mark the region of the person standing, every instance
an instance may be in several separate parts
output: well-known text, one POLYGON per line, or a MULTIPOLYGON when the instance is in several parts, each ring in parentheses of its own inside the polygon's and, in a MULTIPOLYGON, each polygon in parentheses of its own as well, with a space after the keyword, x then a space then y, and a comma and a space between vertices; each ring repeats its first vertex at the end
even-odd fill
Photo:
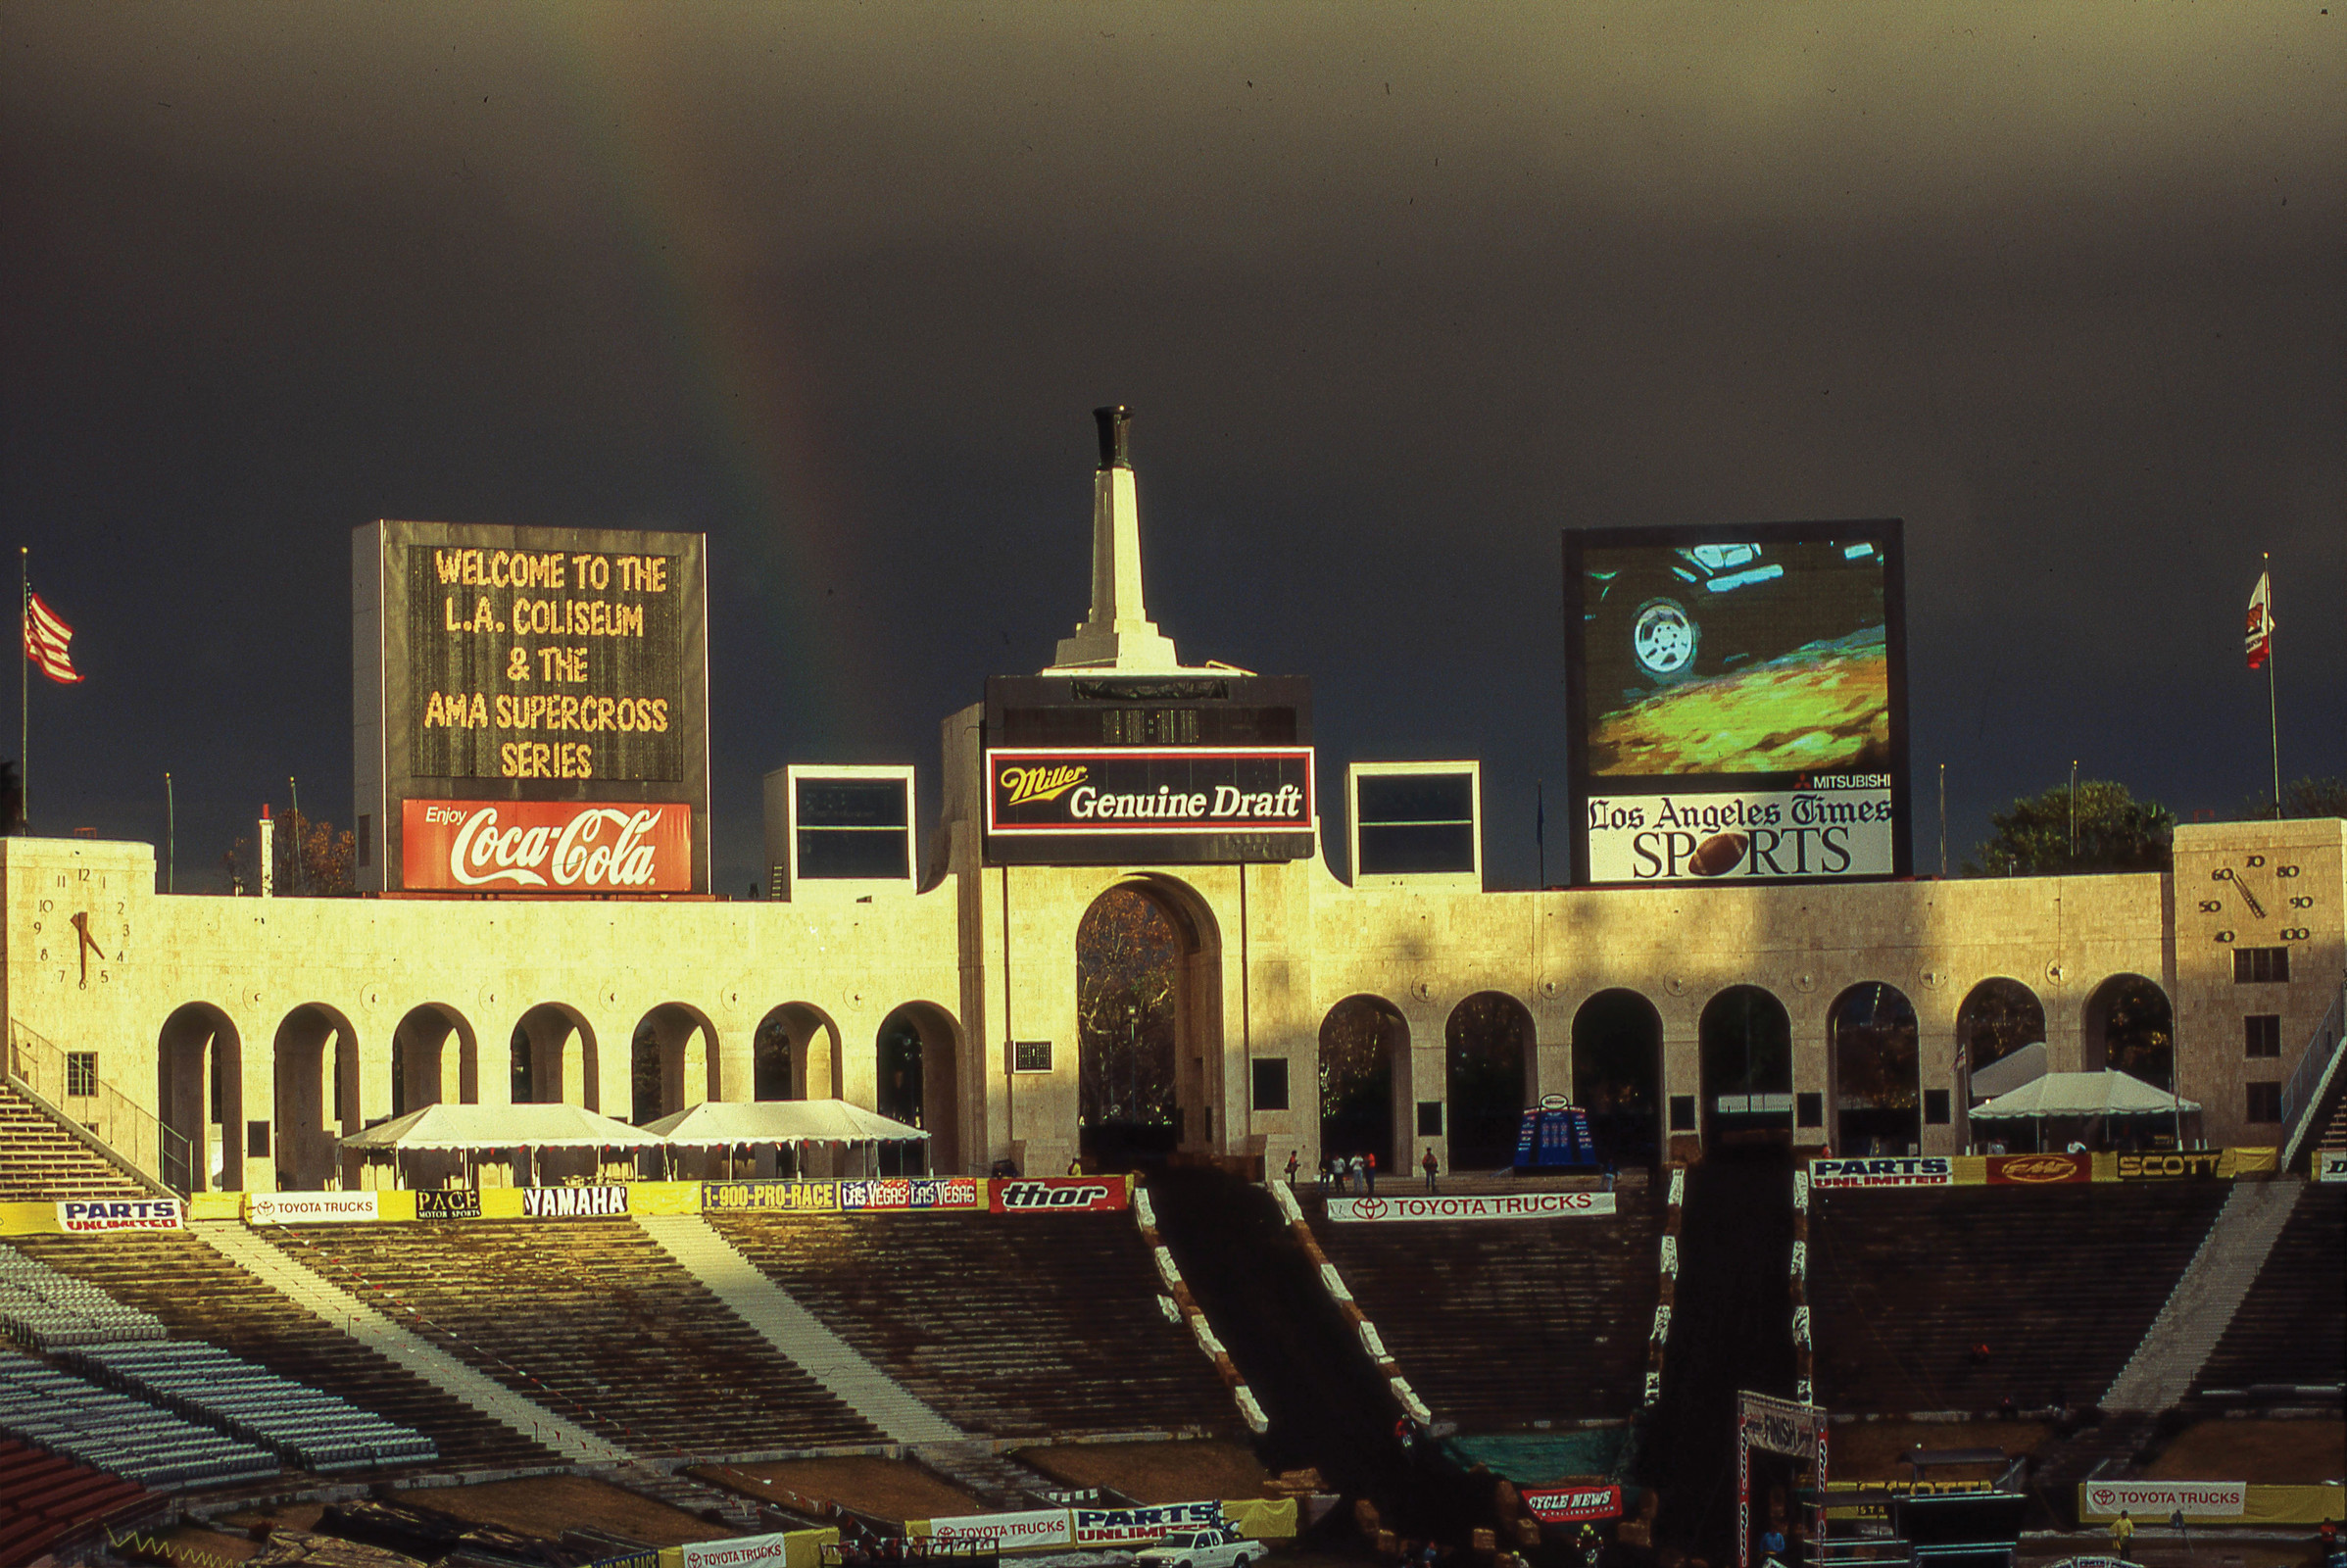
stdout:
POLYGON ((1300 1165, 1299 1152, 1292 1150, 1285 1168, 1288 1184, 1293 1195, 1296 1191, 1297 1175, 1300 1165))
POLYGON ((1426 1180, 1427 1192, 1431 1195, 1438 1193, 1437 1181, 1439 1162, 1430 1144, 1426 1149, 1421 1161, 1426 1180))
POLYGON ((1348 1190, 1357 1192, 1362 1189, 1364 1181, 1364 1162, 1361 1154, 1357 1153, 1349 1157, 1348 1172, 1349 1179, 1348 1190))
POLYGON ((2134 1530, 2128 1510, 2123 1509, 2118 1519, 2113 1522, 2109 1528, 2113 1556, 2123 1562, 2127 1561, 2128 1548, 2134 1530))
POLYGON ((1377 1161, 1376 1153, 1372 1152, 1365 1156, 1363 1165, 1364 1191, 1369 1196, 1374 1196, 1377 1161))

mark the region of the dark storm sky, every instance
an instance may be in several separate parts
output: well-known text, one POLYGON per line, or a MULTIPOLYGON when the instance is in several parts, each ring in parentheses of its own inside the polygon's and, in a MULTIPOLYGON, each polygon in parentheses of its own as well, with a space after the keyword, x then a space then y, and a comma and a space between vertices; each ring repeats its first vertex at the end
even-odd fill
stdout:
POLYGON ((1907 519, 1918 867, 1936 864, 1932 768, 1946 761, 1957 858, 1995 807, 2083 767, 2191 811, 2233 808, 2267 778, 2265 689, 2239 653, 2260 550, 2275 555, 2284 774, 2347 772, 2347 19, 2317 4, 1580 7, 110 7, 15 3, 0 12, 0 517, 69 622, 85 684, 33 692, 32 827, 159 838, 164 770, 177 776, 182 888, 294 774, 312 814, 350 817, 349 529, 374 517, 695 528, 709 533, 717 887, 738 892, 757 876, 758 776, 785 761, 915 761, 934 800, 938 722, 994 672, 1033 672, 1085 611, 1092 406, 1133 405, 1151 612, 1187 657, 1314 677, 1325 777, 1353 758, 1482 757, 1494 882, 1531 881, 1533 781, 1565 774, 1557 539, 1561 526, 1895 515, 1907 519))

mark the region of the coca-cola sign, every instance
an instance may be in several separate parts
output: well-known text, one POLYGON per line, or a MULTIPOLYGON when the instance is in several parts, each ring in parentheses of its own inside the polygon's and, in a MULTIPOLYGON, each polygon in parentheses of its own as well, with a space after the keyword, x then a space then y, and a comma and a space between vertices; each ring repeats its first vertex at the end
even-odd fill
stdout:
POLYGON ((412 889, 542 894, 649 893, 690 892, 692 885, 692 808, 683 804, 413 801, 403 803, 403 886, 412 889))

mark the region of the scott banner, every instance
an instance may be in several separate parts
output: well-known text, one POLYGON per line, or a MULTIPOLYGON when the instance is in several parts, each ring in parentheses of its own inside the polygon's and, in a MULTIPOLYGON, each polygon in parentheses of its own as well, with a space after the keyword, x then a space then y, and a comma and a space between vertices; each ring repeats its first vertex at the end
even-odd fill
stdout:
POLYGON ((605 805, 523 801, 487 802, 410 799, 403 804, 402 871, 405 888, 460 891, 552 893, 675 893, 692 891, 693 834, 691 806, 679 803, 605 805))
POLYGON ((1392 1197, 1332 1198, 1327 1200, 1328 1217, 1334 1222, 1383 1222, 1439 1220, 1521 1220, 1611 1214, 1617 1211, 1615 1193, 1579 1191, 1492 1195, 1450 1196, 1398 1194, 1392 1197))
POLYGON ((991 835, 1155 835, 1309 830, 1314 808, 1313 752, 1309 746, 1250 749, 1179 746, 1084 749, 995 749, 987 752, 987 832, 991 835))

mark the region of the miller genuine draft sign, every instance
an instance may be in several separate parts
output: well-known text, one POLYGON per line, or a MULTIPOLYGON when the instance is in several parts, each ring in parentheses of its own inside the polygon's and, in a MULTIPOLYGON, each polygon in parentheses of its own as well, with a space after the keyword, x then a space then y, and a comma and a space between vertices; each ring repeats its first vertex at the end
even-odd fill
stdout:
POLYGON ((997 835, 1180 834, 1310 830, 1313 798, 1312 750, 1308 747, 1248 749, 1134 747, 1091 750, 995 749, 988 752, 988 833, 997 835))
POLYGON ((358 693, 358 845, 363 888, 530 895, 706 892, 708 759, 704 537, 697 534, 382 521, 359 530, 354 542, 354 631, 358 693))

